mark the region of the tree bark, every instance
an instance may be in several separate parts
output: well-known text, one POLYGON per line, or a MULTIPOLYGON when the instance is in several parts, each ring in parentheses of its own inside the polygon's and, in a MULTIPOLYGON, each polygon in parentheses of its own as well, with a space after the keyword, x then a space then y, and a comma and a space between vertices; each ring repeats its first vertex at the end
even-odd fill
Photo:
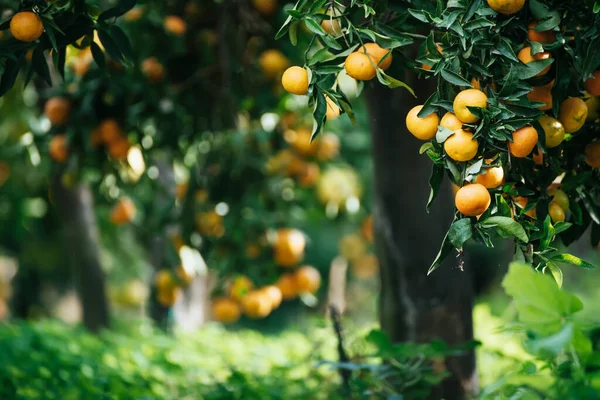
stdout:
MULTIPOLYGON (((472 272, 467 264, 463 273, 457 267, 458 261, 452 256, 437 270, 428 277, 427 272, 440 246, 452 219, 453 202, 448 187, 443 187, 428 214, 425 207, 429 194, 428 181, 432 165, 428 157, 418 153, 421 143, 406 130, 404 117, 413 106, 423 103, 435 89, 435 80, 418 81, 414 72, 406 71, 403 80, 422 94, 417 100, 405 89, 390 90, 378 84, 367 91, 368 109, 371 119, 374 165, 374 218, 376 251, 381 264, 380 273, 381 280, 380 319, 382 329, 388 333, 393 341, 429 342, 433 339, 440 339, 451 345, 464 344, 472 339, 472 308, 474 297, 472 272)), ((463 355, 446 359, 446 367, 451 374, 434 392, 430 398, 450 400, 466 398, 476 390, 475 359, 473 350, 463 355)))
POLYGON ((101 265, 99 236, 94 207, 93 195, 89 187, 84 184, 78 184, 69 189, 63 185, 60 176, 56 176, 54 184, 54 199, 61 215, 66 251, 66 257, 73 268, 76 286, 83 308, 83 322, 88 329, 94 332, 109 326, 109 313, 105 287, 105 276, 101 265))

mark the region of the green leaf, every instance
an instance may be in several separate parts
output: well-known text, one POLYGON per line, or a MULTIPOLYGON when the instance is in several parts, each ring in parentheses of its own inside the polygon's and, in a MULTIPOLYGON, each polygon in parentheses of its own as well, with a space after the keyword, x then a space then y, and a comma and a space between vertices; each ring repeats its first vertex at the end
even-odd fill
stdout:
POLYGON ((419 154, 421 154, 425 153, 425 152, 433 149, 434 147, 434 145, 430 142, 426 142, 421 146, 419 150, 419 154))
POLYGON ((114 40, 108 32, 108 31, 101 29, 97 29, 98 36, 106 52, 110 57, 116 61, 123 63, 125 61, 121 52, 118 46, 114 40))
POLYGON ((38 46, 33 53, 32 58, 32 63, 33 67, 38 75, 44 79, 50 86, 52 85, 50 73, 45 55, 42 47, 38 46))
POLYGON ((441 72, 441 77, 450 83, 459 86, 465 86, 469 88, 473 87, 471 83, 470 82, 459 75, 451 71, 444 69, 441 72))
POLYGON ((316 20, 309 16, 305 18, 304 19, 305 24, 310 31, 317 35, 322 36, 326 36, 327 34, 323 28, 321 26, 316 20))
POLYGON ((379 68, 377 70, 377 77, 380 83, 384 84, 388 87, 394 89, 392 88, 402 87, 407 89, 415 98, 416 96, 413 90, 410 86, 403 82, 391 77, 387 75, 379 68))
POLYGON ((440 126, 438 126, 438 127, 435 138, 437 143, 444 143, 448 138, 454 134, 454 132, 447 128, 440 126))
POLYGON ((295 21, 290 25, 289 30, 289 36, 290 42, 293 46, 297 46, 297 36, 298 28, 301 22, 299 21, 295 21))
POLYGON ((325 121, 327 109, 327 102, 325 97, 323 93, 319 91, 315 92, 316 99, 313 114, 313 128, 311 138, 311 143, 318 135, 321 131, 325 121))
POLYGON ((532 62, 516 67, 516 72, 521 79, 529 79, 534 77, 554 62, 554 59, 550 58, 549 59, 532 61, 532 62))
POLYGON ((524 348, 530 353, 539 357, 546 358, 551 358, 555 357, 572 342, 574 332, 574 328, 572 323, 567 323, 556 333, 551 335, 524 341, 524 348))
POLYGON ((118 17, 124 14, 128 11, 135 7, 136 3, 136 0, 119 0, 117 6, 106 10, 98 16, 98 20, 102 22, 109 19, 118 17))
POLYGON ((510 235, 526 243, 529 241, 527 234, 521 225, 513 219, 509 217, 497 216, 493 216, 479 223, 482 227, 486 228, 495 227, 501 230, 505 233, 510 235))
POLYGON ((579 298, 560 289, 554 280, 548 276, 537 272, 529 265, 512 262, 508 272, 502 282, 503 287, 508 295, 514 298, 515 305, 519 315, 519 320, 531 328, 552 333, 561 328, 563 319, 581 310, 583 306, 579 298))
POLYGON ((547 268, 550 272, 554 278, 559 288, 562 288, 563 282, 563 273, 562 271, 555 263, 551 262, 547 262, 545 268, 547 268))
POLYGON ((0 96, 2 96, 8 92, 14 85, 18 75, 20 68, 20 60, 18 61, 7 59, 4 65, 4 70, 0 79, 0 96))
POLYGON ((126 60, 133 62, 134 57, 134 53, 129 39, 122 29, 115 25, 110 26, 110 34, 118 48, 126 60))
POLYGON ((91 44, 91 49, 92 55, 97 65, 101 68, 105 68, 106 64, 105 58, 103 52, 97 43, 93 42, 91 44))
POLYGON ((447 233, 443 240, 440 249, 428 271, 426 275, 429 275, 441 266, 442 263, 449 254, 453 249, 452 245, 448 239, 448 233, 447 233))
POLYGON ((433 164, 432 171, 431 175, 429 179, 429 184, 431 189, 428 201, 426 205, 426 209, 428 212, 431 204, 439 192, 440 186, 444 176, 444 167, 437 164, 433 164))
POLYGON ((465 242, 472 238, 472 226, 470 218, 464 218, 454 222, 451 226, 448 232, 448 238, 449 240, 455 248, 460 249, 462 248, 465 242))
POLYGON ((596 268, 596 266, 590 263, 585 261, 578 257, 570 254, 566 254, 560 253, 562 254, 557 254, 550 257, 550 260, 557 262, 564 263, 576 266, 583 268, 592 269, 596 268))

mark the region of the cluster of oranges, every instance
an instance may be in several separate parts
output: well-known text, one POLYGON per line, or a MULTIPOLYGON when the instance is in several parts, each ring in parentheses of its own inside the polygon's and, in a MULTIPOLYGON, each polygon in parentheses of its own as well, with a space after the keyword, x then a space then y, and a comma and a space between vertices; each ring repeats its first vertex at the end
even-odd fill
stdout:
MULTIPOLYGON (((420 118, 418 114, 424 106, 415 106, 406 116, 406 128, 417 138, 423 140, 432 140, 441 128, 449 129, 453 133, 445 140, 443 145, 446 156, 455 161, 466 162, 473 160, 480 154, 479 142, 472 131, 466 124, 475 124, 481 119, 468 108, 486 109, 488 105, 486 91, 482 91, 478 79, 474 78, 472 82, 473 88, 460 91, 453 100, 453 112, 448 112, 440 118, 435 112, 420 118)), ((537 120, 545 136, 545 147, 550 148, 559 147, 568 134, 574 134, 582 128, 588 118, 588 103, 586 96, 600 96, 600 70, 584 84, 588 93, 581 97, 571 97, 564 100, 560 106, 557 118, 548 112, 537 120)), ((486 164, 473 183, 466 184, 456 191, 455 206, 464 216, 479 216, 487 210, 492 200, 488 190, 496 188, 504 182, 504 168, 493 159, 485 159, 486 164)), ((506 144, 508 152, 512 157, 519 158, 531 157, 537 166, 544 166, 544 155, 538 145, 538 131, 532 126, 527 125, 514 131, 511 139, 506 144)), ((568 197, 561 189, 551 188, 547 193, 553 198, 548 208, 548 212, 554 222, 563 222, 568 208, 568 197)), ((547 112, 552 109, 552 93, 554 80, 544 86, 534 87, 527 95, 530 101, 542 103, 537 109, 547 112)), ((537 21, 531 21, 528 25, 528 41, 549 44, 556 40, 556 34, 552 31, 536 31, 537 21)), ((509 14, 516 12, 523 6, 524 1, 509 1, 489 0, 490 7, 499 12, 509 14)), ((518 59, 525 64, 539 60, 551 59, 552 53, 543 51, 534 55, 530 46, 526 44, 518 54, 518 59)), ((594 168, 600 167, 600 143, 592 142, 585 148, 586 162, 594 168)), ((528 203, 527 198, 517 197, 513 201, 522 208, 528 203)), ((538 77, 548 74, 549 66, 538 73, 538 77)), ((528 216, 535 216, 535 209, 528 212, 528 216)), ((443 49, 438 45, 439 52, 443 54, 443 49)))

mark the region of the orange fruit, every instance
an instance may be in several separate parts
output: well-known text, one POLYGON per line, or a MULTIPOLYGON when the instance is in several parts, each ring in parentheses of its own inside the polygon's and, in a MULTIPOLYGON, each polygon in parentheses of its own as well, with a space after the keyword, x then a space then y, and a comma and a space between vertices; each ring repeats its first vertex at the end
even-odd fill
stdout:
MULTIPOLYGON (((473 89, 480 90, 481 90, 481 85, 480 80, 474 77, 471 79, 471 83, 473 87, 473 89)), ((487 85, 489 86, 495 91, 497 90, 497 86, 495 82, 492 82, 491 85, 487 85)), ((488 95, 487 94, 487 86, 483 89, 484 94, 488 95)))
POLYGON ((176 199, 180 200, 184 198, 188 192, 189 186, 188 182, 184 182, 177 184, 175 190, 175 195, 176 199))
POLYGON ((136 215, 137 211, 136 207, 134 203, 129 197, 123 197, 118 200, 117 204, 113 207, 110 213, 110 219, 113 224, 118 225, 123 225, 128 224, 132 222, 136 215))
POLYGON ((67 141, 67 138, 65 134, 59 134, 52 138, 49 144, 49 154, 52 159, 57 162, 63 164, 67 162, 69 155, 69 149, 67 141))
POLYGON ((169 270, 165 269, 161 269, 155 274, 154 281, 155 287, 159 290, 163 290, 175 286, 175 281, 172 274, 169 270))
POLYGON ((278 287, 274 285, 269 285, 260 289, 261 293, 262 292, 270 299, 271 303, 271 309, 275 309, 279 307, 281 303, 283 298, 281 289, 278 287))
POLYGON ((363 81, 367 81, 373 79, 376 75, 376 70, 374 66, 374 62, 367 54, 359 52, 352 52, 346 59, 344 65, 347 74, 356 80, 363 81))
POLYGON ((172 287, 161 290, 158 290, 157 299, 160 304, 165 307, 172 307, 177 301, 181 294, 181 289, 177 287, 172 287))
POLYGON ((539 106, 537 108, 544 111, 552 109, 552 94, 551 92, 553 81, 546 85, 537 87, 533 87, 531 91, 526 95, 530 102, 536 102, 545 103, 545 105, 539 106))
POLYGON ((224 297, 220 297, 212 301, 211 308, 213 318, 217 321, 224 323, 232 323, 236 322, 240 319, 241 313, 240 307, 237 302, 231 299, 224 297))
POLYGON ((289 93, 299 95, 304 95, 308 93, 308 88, 309 84, 308 73, 304 68, 297 66, 292 66, 285 71, 282 77, 282 84, 285 90, 289 93))
POLYGON ((451 113, 452 112, 447 112, 442 118, 439 124, 439 125, 452 131, 455 131, 462 128, 463 122, 458 119, 455 114, 451 113))
POLYGON ((335 18, 329 17, 324 19, 321 23, 321 27, 329 34, 333 36, 338 36, 342 34, 341 26, 339 18, 335 18))
POLYGON ((281 51, 274 49, 270 49, 263 52, 260 56, 258 61, 261 68, 264 74, 269 78, 275 78, 286 69, 289 65, 289 61, 281 51))
POLYGON ((540 31, 536 31, 535 28, 537 25, 537 21, 530 21, 528 25, 528 38, 530 42, 537 42, 545 44, 550 44, 556 42, 556 34, 553 30, 540 31))
POLYGON ((522 9, 525 3, 525 0, 488 0, 488 4, 490 8, 499 13, 503 14, 508 15, 516 13, 522 9))
POLYGON ((228 286, 228 293, 231 298, 238 301, 248 294, 254 287, 253 283, 248 277, 241 275, 243 276, 238 276, 234 278, 228 286))
POLYGON ((298 129, 295 131, 289 130, 284 133, 284 138, 292 147, 298 154, 305 157, 309 157, 315 155, 318 150, 318 145, 315 141, 311 142, 312 133, 310 129, 303 127, 298 129))
POLYGON ((479 148, 477 139, 473 139, 473 134, 462 129, 457 129, 444 143, 444 150, 450 158, 456 161, 469 161, 475 157, 479 148))
POLYGON ((117 141, 122 138, 122 132, 121 128, 119 124, 116 120, 112 119, 106 119, 99 124, 98 131, 100 132, 100 136, 105 144, 110 144, 117 141))
POLYGON ((272 302, 270 298, 266 293, 256 290, 257 291, 252 291, 245 296, 243 298, 241 302, 242 306, 244 312, 248 317, 256 319, 263 318, 267 316, 271 313, 272 309, 272 302))
POLYGON ((327 106, 326 116, 327 120, 333 120, 337 119, 340 115, 341 112, 339 107, 329 96, 325 95, 327 106))
POLYGON ((339 153, 340 149, 340 142, 339 138, 336 134, 330 133, 326 133, 318 138, 317 143, 318 147, 316 155, 317 159, 321 161, 327 161, 331 160, 336 157, 339 153))
MULTIPOLYGON (((495 167, 484 169, 482 169, 482 172, 485 171, 485 174, 479 174, 476 179, 475 183, 481 184, 486 188, 494 188, 502 184, 504 180, 504 173, 503 169, 500 165, 499 167, 495 167)), ((489 164, 491 160, 487 160, 486 163, 489 164)))
POLYGON ((513 132, 513 141, 508 141, 508 147, 510 152, 514 157, 521 158, 528 156, 533 150, 537 144, 538 140, 538 134, 535 128, 529 126, 525 126, 513 132))
POLYGON ((545 139, 547 148, 552 148, 556 147, 560 145, 564 139, 565 135, 565 130, 563 126, 560 121, 553 117, 543 115, 545 116, 540 117, 538 121, 541 125, 545 133, 545 139))
POLYGON ((276 11, 277 7, 277 0, 252 0, 252 4, 255 9, 261 14, 268 16, 273 14, 276 11))
POLYGON ((533 153, 533 160, 536 165, 544 165, 544 155, 538 145, 537 152, 533 153))
POLYGON ((286 273, 281 275, 275 284, 276 287, 280 289, 283 299, 288 300, 292 300, 296 298, 298 294, 298 291, 296 287, 296 282, 295 277, 293 273, 286 273))
POLYGON ((600 71, 597 71, 593 72, 592 77, 588 78, 585 83, 585 88, 588 93, 593 96, 600 96, 600 71))
POLYGON ((35 13, 28 11, 24 11, 18 13, 13 16, 10 22, 10 30, 15 39, 24 42, 32 42, 40 38, 44 30, 43 24, 41 18, 35 13))
POLYGON ((466 216, 478 216, 484 213, 490 205, 491 201, 491 197, 487 189, 483 185, 476 183, 472 184, 468 184, 460 188, 457 192, 455 198, 455 205, 459 212, 466 216))
POLYGON ((374 239, 374 227, 373 216, 369 214, 361 223, 360 229, 363 236, 370 243, 372 243, 374 239))
POLYGON ((153 83, 158 83, 163 81, 165 76, 165 69, 161 63, 160 63, 156 57, 150 57, 145 59, 142 63, 141 68, 142 73, 146 76, 149 81, 153 83))
POLYGON ((365 254, 353 261, 351 265, 351 269, 353 274, 360 279, 367 280, 372 278, 376 276, 379 270, 379 265, 377 257, 373 254, 365 254))
POLYGON ((412 108, 406 116, 406 124, 407 128, 412 135, 421 140, 428 140, 433 139, 436 135, 438 127, 440 121, 438 115, 434 112, 425 117, 421 118, 418 117, 418 113, 422 110, 423 106, 419 105, 412 108))
POLYGON ((585 122, 593 122, 597 121, 600 117, 600 100, 598 97, 589 95, 589 93, 585 93, 584 100, 588 110, 588 114, 585 122))
POLYGON ((298 181, 300 186, 306 188, 314 187, 318 181, 320 177, 320 168, 318 164, 313 162, 305 164, 303 169, 300 173, 298 177, 298 181))
POLYGON ((593 168, 600 168, 600 141, 598 141, 587 144, 584 151, 585 157, 586 155, 585 162, 593 168))
POLYGON ((184 20, 178 16, 172 15, 164 18, 163 24, 166 31, 174 35, 179 36, 184 35, 187 29, 187 26, 184 20))
POLYGON ((53 97, 48 100, 45 104, 44 109, 44 113, 52 125, 62 125, 66 123, 70 115, 71 109, 71 102, 67 99, 63 97, 53 97))
POLYGON ((567 212, 569 209, 570 201, 568 195, 563 191, 559 189, 555 188, 548 190, 548 195, 552 197, 552 202, 557 204, 561 207, 564 212, 567 212))
POLYGON ((196 218, 196 226, 199 233, 206 236, 211 237, 221 237, 225 232, 223 224, 223 217, 216 212, 217 211, 212 210, 212 211, 201 212, 197 213, 196 218))
POLYGON ((367 43, 362 46, 358 48, 357 52, 362 53, 366 53, 372 60, 374 65, 380 68, 385 71, 391 66, 392 60, 392 54, 390 53, 385 60, 381 62, 384 56, 390 52, 390 50, 382 48, 376 43, 367 43))
POLYGON ((559 114, 559 119, 567 133, 573 133, 578 131, 585 124, 588 113, 588 108, 585 101, 580 98, 568 98, 561 104, 559 114))
POLYGON ((127 156, 131 147, 129 140, 126 138, 122 137, 108 144, 108 152, 110 157, 114 160, 121 161, 127 158, 127 156))
POLYGON ((318 270, 311 266, 304 266, 295 271, 296 287, 299 293, 309 293, 313 294, 316 293, 320 286, 321 282, 321 275, 318 270))
POLYGON ((564 222, 565 220, 565 214, 564 210, 560 207, 560 205, 553 201, 549 203, 548 210, 548 214, 550 215, 552 222, 556 223, 559 222, 564 222))
MULTIPOLYGON (((520 50, 517 56, 518 59, 525 64, 535 61, 549 59, 551 58, 551 54, 547 52, 543 52, 532 55, 531 52, 531 47, 527 46, 520 50)), ((536 75, 534 76, 538 77, 542 76, 548 73, 551 67, 550 65, 536 75)))
POLYGON ((125 21, 130 22, 132 22, 140 20, 144 13, 144 9, 141 7, 136 7, 132 9, 125 13, 123 17, 125 21))
POLYGON ((286 228, 277 230, 275 242, 273 246, 274 255, 274 259, 277 265, 284 267, 292 267, 302 261, 306 244, 306 240, 302 232, 296 229, 286 228))
POLYGON ((472 107, 487 108, 487 96, 482 91, 475 89, 467 89, 458 93, 454 100, 453 105, 454 113, 458 119, 466 123, 472 123, 477 122, 480 118, 471 113, 471 111, 466 107, 472 107))

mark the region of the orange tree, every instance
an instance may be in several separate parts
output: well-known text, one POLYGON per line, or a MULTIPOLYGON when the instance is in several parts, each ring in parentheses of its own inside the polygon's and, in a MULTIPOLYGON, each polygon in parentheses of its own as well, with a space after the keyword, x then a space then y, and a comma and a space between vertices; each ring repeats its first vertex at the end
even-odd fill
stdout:
MULTIPOLYGON (((186 265, 178 254, 184 245, 199 249, 210 267, 218 266, 219 280, 215 293, 224 297, 215 302, 215 317, 230 323, 239 317, 240 306, 252 317, 264 317, 284 299, 315 293, 322 277, 316 269, 302 267, 305 246, 310 248, 310 241, 297 228, 349 214, 365 215, 359 179, 339 156, 340 138, 331 132, 312 144, 302 111, 278 101, 282 93, 278 81, 290 61, 275 45, 271 24, 280 22, 276 13, 268 12, 259 4, 243 4, 239 10, 226 5, 188 1, 171 5, 150 1, 137 5, 132 1, 94 3, 27 1, 11 5, 4 24, 2 89, 4 93, 15 84, 34 82, 45 118, 30 126, 38 148, 52 160, 52 174, 60 178, 61 184, 52 187, 60 206, 64 194, 83 184, 92 186, 100 211, 115 227, 99 224, 110 242, 132 228, 147 247, 152 248, 157 315, 174 305, 182 290, 202 269, 202 264, 186 265), (244 26, 242 38, 237 27, 237 22, 244 26)), ((145 296, 135 281, 114 297, 125 303, 136 303, 145 296)))
MULTIPOLYGON (((568 245, 589 231, 594 247, 600 239, 598 208, 598 157, 597 92, 600 58, 594 48, 598 42, 598 3, 526 0, 354 1, 322 1, 297 1, 277 36, 295 42, 299 26, 306 25, 315 36, 302 64, 309 83, 296 67, 283 86, 292 93, 307 95, 314 112, 313 137, 317 136, 327 121, 327 104, 333 103, 352 119, 352 106, 337 84, 339 76, 345 73, 367 88, 374 140, 376 201, 382 218, 376 220, 383 280, 382 324, 396 340, 425 339, 438 335, 452 342, 470 339, 472 289, 468 269, 461 282, 453 272, 438 271, 426 281, 421 276, 428 270, 414 247, 427 245, 436 234, 422 234, 416 225, 411 225, 412 236, 401 231, 405 222, 415 221, 414 207, 400 196, 415 197, 421 163, 405 152, 414 139, 397 136, 409 134, 425 142, 419 150, 433 161, 429 195, 422 207, 435 208, 434 199, 443 193, 440 186, 446 177, 455 187, 455 213, 436 257, 429 253, 429 275, 456 249, 459 267, 463 269, 463 245, 473 240, 491 248, 496 238, 513 238, 516 243, 515 257, 552 276, 562 285, 562 263, 591 269, 595 266, 559 249, 559 240, 568 245), (388 170, 411 168, 396 185, 388 170), (385 90, 380 87, 403 87, 401 95, 385 90), (405 127, 398 117, 399 110, 405 115, 405 127), (411 95, 419 98, 422 104, 416 104, 411 95), (406 288, 407 280, 415 285, 406 288)), ((473 376, 473 359, 467 355, 458 363, 446 364, 465 383, 473 376)), ((468 386, 448 382, 440 397, 462 397, 468 386)), ((445 219, 443 213, 435 211, 436 224, 445 219)))

